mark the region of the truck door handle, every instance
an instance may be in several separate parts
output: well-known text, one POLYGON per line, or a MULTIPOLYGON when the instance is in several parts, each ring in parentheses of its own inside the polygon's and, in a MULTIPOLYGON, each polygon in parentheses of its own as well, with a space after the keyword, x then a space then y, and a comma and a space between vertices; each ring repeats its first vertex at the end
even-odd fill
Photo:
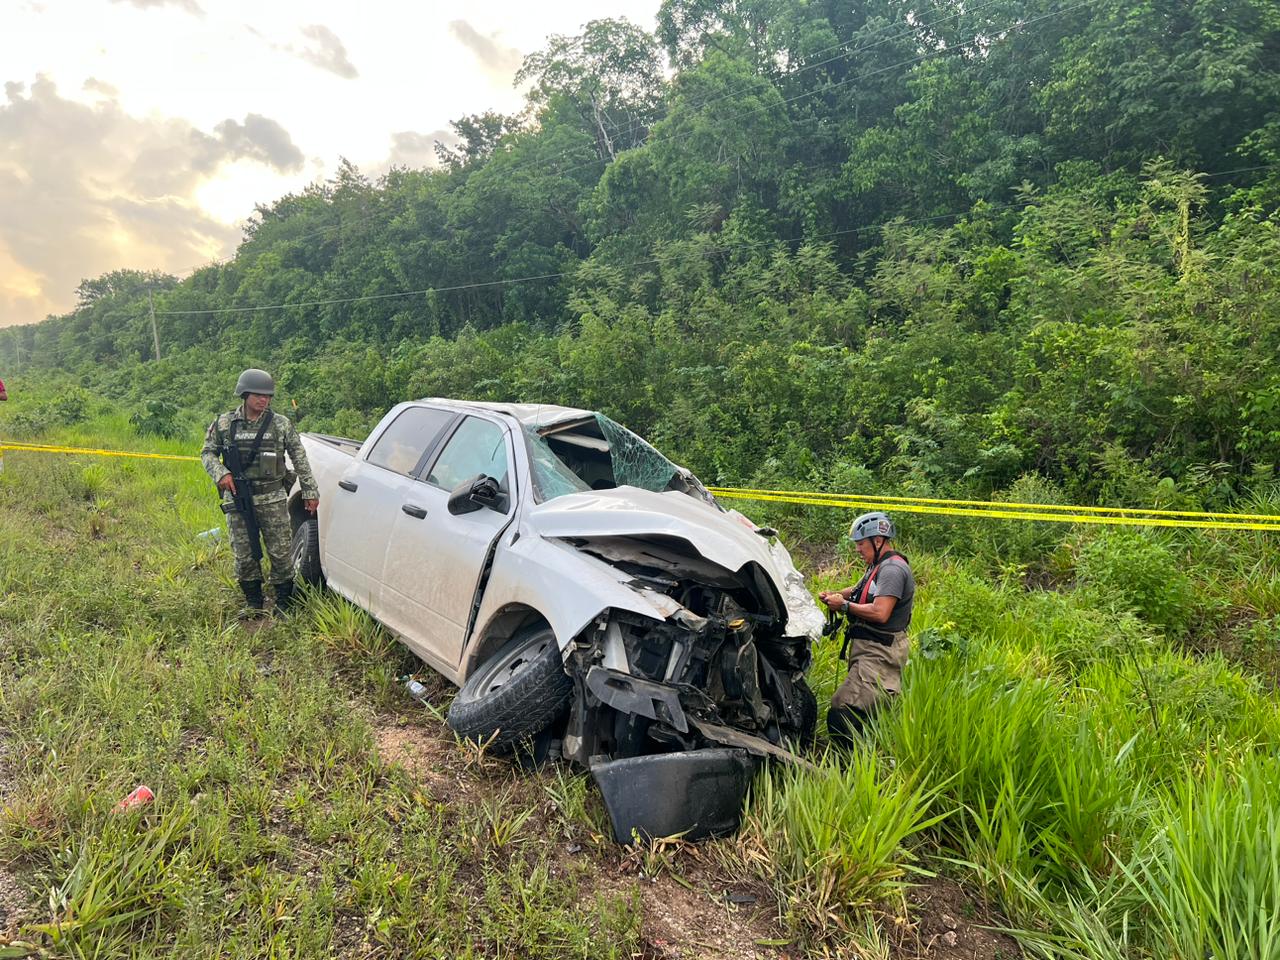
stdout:
POLYGON ((408 515, 420 519, 426 518, 427 510, 424 508, 415 504, 406 503, 402 505, 402 511, 408 515))
POLYGON ((338 480, 338 486, 344 490, 351 492, 355 492, 358 488, 358 484, 347 480, 338 480))

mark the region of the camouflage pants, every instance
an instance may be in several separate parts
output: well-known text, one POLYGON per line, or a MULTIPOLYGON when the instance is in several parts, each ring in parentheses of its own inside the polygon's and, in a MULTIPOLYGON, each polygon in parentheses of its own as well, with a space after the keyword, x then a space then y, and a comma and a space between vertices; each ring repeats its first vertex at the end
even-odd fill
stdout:
MULTIPOLYGON (((255 503, 255 512, 260 530, 263 552, 270 563, 269 583, 278 584, 293 581, 295 574, 290 548, 292 536, 291 522, 286 500, 282 499, 273 502, 255 503)), ((252 557, 250 539, 245 521, 237 511, 226 513, 229 536, 232 546, 236 579, 244 581, 264 580, 261 563, 252 557)))
POLYGON ((831 706, 834 710, 848 706, 869 715, 885 698, 895 696, 901 691, 902 671, 908 659, 909 643, 907 632, 894 633, 892 642, 887 645, 860 638, 850 641, 848 675, 832 697, 831 706))

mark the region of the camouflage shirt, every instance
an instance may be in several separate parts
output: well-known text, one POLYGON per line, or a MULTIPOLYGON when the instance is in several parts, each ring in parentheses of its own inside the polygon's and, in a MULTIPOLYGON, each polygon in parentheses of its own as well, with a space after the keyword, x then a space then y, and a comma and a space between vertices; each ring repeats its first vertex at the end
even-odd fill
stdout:
MULTIPOLYGON (((263 435, 258 458, 248 472, 251 479, 257 481, 286 476, 286 454, 296 472, 304 499, 319 499, 319 491, 297 430, 287 417, 273 411, 272 421, 263 435)), ((206 471, 217 484, 229 471, 220 460, 230 439, 234 422, 237 442, 244 448, 257 434, 262 420, 248 420, 243 407, 216 417, 208 429, 200 457, 206 471)), ((287 499, 287 488, 279 488, 263 493, 254 493, 254 503, 287 499)), ((224 491, 223 500, 230 500, 230 494, 224 491)))

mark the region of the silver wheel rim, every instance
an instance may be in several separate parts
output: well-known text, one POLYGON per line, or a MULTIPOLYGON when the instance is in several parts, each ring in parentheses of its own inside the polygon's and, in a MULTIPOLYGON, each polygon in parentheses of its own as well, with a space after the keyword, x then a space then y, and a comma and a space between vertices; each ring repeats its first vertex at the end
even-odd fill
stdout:
POLYGON ((484 663, 479 669, 476 677, 473 698, 478 699, 495 693, 522 673, 550 646, 555 644, 555 637, 549 630, 533 638, 529 642, 502 652, 484 663))
POLYGON ((299 537, 295 536, 295 540, 292 555, 293 564, 296 571, 301 571, 308 544, 306 537, 299 537))

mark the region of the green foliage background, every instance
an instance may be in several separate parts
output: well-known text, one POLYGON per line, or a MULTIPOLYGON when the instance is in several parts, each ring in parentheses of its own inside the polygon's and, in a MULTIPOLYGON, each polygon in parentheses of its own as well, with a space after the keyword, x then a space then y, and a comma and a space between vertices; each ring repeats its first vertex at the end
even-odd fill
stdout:
MULTIPOLYGON (((369 179, 344 162, 332 179, 259 208, 230 260, 182 278, 124 270, 84 282, 78 307, 37 325, 0 331, 0 362, 13 399, 0 411, 0 435, 188 452, 245 365, 278 375, 279 403, 303 428, 360 437, 397 401, 429 395, 599 408, 650 439, 709 483, 1007 500, 1280 512, 1280 9, 1264 0, 955 3, 664 0, 654 35, 620 21, 596 21, 527 58, 528 110, 512 117, 488 113, 455 121, 438 166, 369 179), (154 357, 147 294, 153 294, 163 358, 154 357)), ((740 847, 719 853, 778 889, 787 936, 824 940, 867 903, 894 896, 913 867, 940 851, 1021 927, 1020 941, 1035 956, 1106 957, 1276 956, 1277 676, 1280 570, 1270 534, 1237 531, 1098 532, 1059 525, 913 515, 903 524, 922 594, 901 708, 887 714, 865 752, 758 786, 740 847)), ((80 861, 111 865, 122 858, 111 834, 78 846, 79 831, 103 818, 141 756, 169 756, 140 734, 124 755, 107 743, 126 698, 75 704, 69 678, 116 676, 112 657, 124 640, 144 658, 157 638, 196 651, 225 651, 212 547, 190 535, 217 520, 201 476, 179 481, 125 463, 42 465, 16 453, 0 482, 0 580, 15 599, 8 656, 16 687, 0 715, 34 759, 0 842, 0 854, 32 856, 80 911, 85 870, 50 858, 81 849, 80 861)), ((278 771, 248 748, 214 763, 174 736, 169 762, 153 772, 180 798, 168 810, 204 873, 190 881, 227 919, 156 896, 139 923, 183 933, 173 942, 216 943, 205 927, 231 922, 267 956, 277 937, 310 937, 297 955, 323 955, 348 913, 381 918, 370 937, 404 944, 442 916, 474 915, 423 889, 469 856, 468 837, 507 836, 488 822, 403 830, 445 851, 384 871, 395 840, 357 837, 323 820, 348 815, 310 808, 337 785, 365 781, 369 734, 341 727, 342 762, 300 722, 297 754, 316 765, 290 801, 304 828, 346 847, 298 925, 235 846, 188 826, 185 809, 206 790, 244 823, 278 771)), ((367 670, 384 704, 395 694, 389 642, 354 607, 313 597, 307 627, 277 648, 328 674, 324 647, 367 670)), ((329 677, 278 691, 273 673, 251 701, 263 731, 311 701, 330 711, 329 677)), ((828 541, 842 518, 824 507, 752 510, 798 542, 828 541)), ((547 887, 508 928, 452 930, 477 956, 515 931, 560 922, 547 887)), ((601 906, 595 928, 565 926, 574 950, 638 938, 635 911, 601 906)), ((373 802, 409 806, 397 791, 343 790, 352 823, 379 822, 373 802)), ((839 680, 834 649, 820 648, 811 679, 824 704, 839 680)), ((557 808, 582 808, 585 786, 557 783, 557 808)), ((246 677, 262 653, 248 639, 230 648, 246 677)), ((241 710, 239 689, 209 695, 210 712, 241 710)), ((843 585, 855 574, 839 557, 817 586, 843 585)), ((136 936, 132 917, 104 911, 114 937, 136 936)), ((464 896, 507 896, 488 872, 464 896)), ((210 676, 238 675, 196 657, 174 659, 210 676)))
POLYGON ((942 3, 665 0, 655 36, 623 21, 592 21, 578 37, 555 37, 520 70, 529 98, 524 114, 461 117, 435 169, 397 169, 373 182, 344 161, 332 179, 257 209, 234 259, 181 278, 124 270, 82 283, 76 310, 32 326, 0 331, 0 358, 18 379, 66 374, 78 387, 124 402, 169 401, 201 420, 225 405, 237 370, 251 363, 275 370, 306 427, 360 436, 394 401, 425 395, 549 401, 604 409, 713 482, 838 484, 860 468, 911 490, 994 490, 1032 472, 1060 485, 1068 497, 1220 503, 1270 475, 1280 454, 1280 236, 1273 216, 1280 201, 1280 19, 1273 4, 990 2, 971 7, 942 3), (146 292, 154 291, 163 359, 154 358, 146 292))

